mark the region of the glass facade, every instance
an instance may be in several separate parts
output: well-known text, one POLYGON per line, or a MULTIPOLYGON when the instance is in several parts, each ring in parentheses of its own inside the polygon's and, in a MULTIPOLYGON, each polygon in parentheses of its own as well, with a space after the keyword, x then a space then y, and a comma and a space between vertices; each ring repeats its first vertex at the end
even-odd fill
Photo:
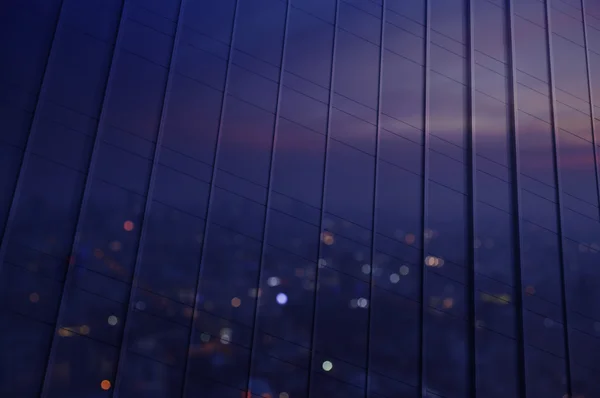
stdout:
POLYGON ((0 348, 0 396, 8 398, 53 397, 354 398, 600 398, 600 155, 600 1, 588 0, 6 0, 0 6, 0 348))

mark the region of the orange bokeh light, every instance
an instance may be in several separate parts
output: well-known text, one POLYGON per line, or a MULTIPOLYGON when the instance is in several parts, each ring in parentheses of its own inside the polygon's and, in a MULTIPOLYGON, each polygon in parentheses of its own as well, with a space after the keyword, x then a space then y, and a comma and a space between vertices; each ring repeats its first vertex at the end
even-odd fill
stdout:
POLYGON ((109 390, 111 387, 111 382, 108 380, 102 380, 102 383, 101 381, 100 385, 103 391, 104 390, 109 390))
POLYGON ((132 231, 134 228, 134 224, 133 222, 128 220, 124 222, 123 227, 125 231, 132 231))

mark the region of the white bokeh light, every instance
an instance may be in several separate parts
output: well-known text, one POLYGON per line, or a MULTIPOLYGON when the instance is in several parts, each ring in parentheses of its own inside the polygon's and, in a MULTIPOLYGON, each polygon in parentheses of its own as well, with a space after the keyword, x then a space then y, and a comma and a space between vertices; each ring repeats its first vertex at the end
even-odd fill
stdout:
POLYGON ((283 293, 279 293, 278 295, 277 293, 276 299, 277 303, 281 305, 285 305, 287 303, 288 299, 287 295, 283 293))

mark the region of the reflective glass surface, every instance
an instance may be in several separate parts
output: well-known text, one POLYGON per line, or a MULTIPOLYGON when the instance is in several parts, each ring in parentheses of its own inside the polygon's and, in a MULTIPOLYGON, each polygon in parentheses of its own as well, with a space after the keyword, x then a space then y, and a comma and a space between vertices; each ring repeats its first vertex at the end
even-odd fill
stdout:
POLYGON ((0 397, 357 398, 599 398, 600 333, 600 4, 593 0, 7 0, 0 7, 0 371, 0 397))

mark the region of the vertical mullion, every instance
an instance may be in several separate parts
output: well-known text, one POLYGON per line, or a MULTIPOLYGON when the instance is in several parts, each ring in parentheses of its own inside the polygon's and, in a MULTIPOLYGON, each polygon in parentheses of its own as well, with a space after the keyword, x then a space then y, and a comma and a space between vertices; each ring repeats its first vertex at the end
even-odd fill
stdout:
POLYGON ((476 360, 475 322, 476 318, 475 309, 475 232, 475 220, 476 192, 475 183, 476 153, 474 125, 474 71, 474 64, 475 60, 474 53, 474 4, 473 0, 467 0, 467 13, 468 21, 467 31, 468 53, 467 76, 468 80, 467 95, 467 111, 465 116, 467 117, 467 132, 468 136, 467 145, 467 151, 468 155, 467 164, 468 171, 467 176, 468 202, 467 225, 468 249, 468 268, 469 272, 468 277, 468 327, 467 334, 469 355, 469 393, 470 397, 475 398, 477 381, 476 372, 477 367, 476 360))
POLYGON ((506 0, 506 21, 508 37, 507 38, 509 49, 508 57, 510 62, 508 91, 509 107, 511 190, 511 204, 513 244, 514 259, 513 282, 515 293, 517 352, 518 385, 519 397, 526 398, 525 348, 523 306, 522 269, 521 255, 522 251, 521 232, 521 211, 519 142, 517 132, 517 120, 518 108, 517 95, 515 41, 514 32, 514 7, 513 0, 506 0))
POLYGON ((119 370, 127 352, 127 347, 129 340, 129 334, 131 319, 131 315, 134 310, 132 305, 133 297, 137 288, 140 271, 140 267, 143 255, 143 251, 148 231, 147 220, 151 211, 152 199, 155 190, 156 176, 165 128, 166 108, 172 88, 172 82, 174 71, 173 65, 178 46, 180 31, 180 21, 185 0, 180 0, 180 4, 177 16, 173 45, 169 62, 167 78, 165 85, 165 90, 161 110, 161 115, 159 126, 153 157, 144 211, 141 221, 141 230, 134 265, 132 282, 128 299, 126 302, 126 311, 124 317, 123 335, 122 335, 119 354, 115 368, 115 373, 114 391, 118 392, 122 379, 119 374, 119 370))
POLYGON ((81 231, 83 223, 83 215, 90 197, 91 187, 94 172, 96 167, 98 155, 98 149, 101 138, 101 128, 106 117, 105 106, 111 90, 111 79, 113 78, 118 52, 122 38, 122 29, 127 13, 127 8, 128 0, 123 0, 123 4, 120 15, 108 74, 101 104, 100 114, 96 128, 96 132, 93 144, 84 187, 82 201, 78 213, 68 266, 63 281, 63 286, 59 296, 59 307, 48 356, 48 362, 44 374, 41 396, 44 397, 50 381, 50 377, 49 368, 56 352, 57 336, 61 318, 66 310, 65 296, 69 286, 72 284, 73 272, 76 267, 76 253, 81 236, 81 231))
POLYGON ((371 378, 369 373, 371 361, 372 311, 373 306, 374 274, 375 244, 377 225, 376 221, 377 217, 377 191, 380 151, 380 128, 381 111, 383 71, 384 39, 384 34, 386 22, 386 0, 382 0, 381 22, 380 33, 380 40, 378 76, 377 113, 376 128, 375 157, 373 196, 372 221, 370 260, 371 265, 370 272, 370 284, 368 302, 367 329, 367 360, 365 372, 366 379, 365 388, 365 398, 370 397, 370 382, 371 378))
POLYGON ((586 0, 581 0, 583 29, 584 35, 584 43, 586 58, 586 67, 588 87, 590 107, 591 126, 594 162, 594 166, 597 189, 599 220, 600 218, 600 184, 598 166, 597 147, 595 125, 595 120, 594 97, 592 89, 592 79, 589 55, 589 51, 588 34, 586 12, 586 0))
POLYGON ((181 392, 181 396, 186 396, 186 391, 188 378, 191 342, 198 312, 198 295, 202 278, 203 265, 205 260, 208 229, 211 217, 211 212, 214 196, 214 191, 220 148, 223 125, 229 81, 235 39, 237 16, 240 0, 235 0, 235 4, 232 19, 232 24, 228 55, 225 73, 225 78, 216 140, 214 147, 214 156, 213 160, 211 178, 208 195, 208 199, 205 216, 205 222, 203 230, 202 244, 199 268, 195 286, 194 303, 192 315, 192 320, 188 335, 188 346, 183 373, 184 377, 181 392))
MULTIPOLYGON (((334 89, 334 78, 336 47, 339 12, 339 2, 343 0, 335 0, 335 12, 333 28, 332 53, 332 58, 330 74, 330 84, 328 96, 328 103, 326 131, 324 154, 323 176, 322 183, 322 192, 319 225, 319 237, 323 233, 324 209, 326 196, 328 155, 330 139, 332 105, 334 89)), ((311 385, 313 378, 312 376, 314 364, 316 348, 316 343, 317 317, 319 282, 320 259, 322 252, 322 243, 320 238, 319 241, 317 260, 317 265, 315 273, 314 291, 313 304, 311 334, 311 350, 308 367, 307 394, 310 398, 311 385)))
POLYGON ((545 0, 545 15, 547 32, 548 66, 550 85, 550 107, 552 124, 553 140, 554 173, 556 194, 557 227, 559 243, 558 247, 559 251, 561 287, 561 302, 563 329, 563 338, 565 358, 565 370, 567 389, 567 396, 572 398, 572 384, 570 364, 569 334, 568 321, 568 313, 566 297, 565 264, 563 230, 561 177, 559 158, 558 123, 555 108, 556 108, 555 83, 553 59, 553 49, 551 15, 551 7, 550 0, 545 0))
MULTIPOLYGON (((278 80, 278 85, 273 132, 271 144, 271 152, 269 162, 269 171, 267 183, 267 195, 265 207, 265 214, 263 222, 263 227, 262 240, 259 259, 260 259, 256 285, 257 291, 260 289, 260 284, 263 272, 265 253, 267 244, 266 241, 268 232, 268 228, 272 190, 271 183, 272 185, 276 143, 277 145, 277 136, 279 124, 279 118, 281 102, 281 95, 283 84, 285 52, 291 3, 290 5, 291 0, 283 0, 286 4, 286 9, 280 61, 280 68, 278 80)), ((251 343, 250 351, 246 392, 251 393, 251 385, 252 367, 255 351, 258 326, 259 306, 261 294, 257 294, 257 299, 254 308, 254 315, 250 341, 251 343)))
POLYGON ((425 295, 426 275, 425 259, 427 255, 428 237, 427 230, 429 198, 429 166, 430 124, 429 118, 430 114, 429 104, 430 86, 430 56, 431 4, 432 0, 425 0, 425 29, 424 52, 424 81, 423 88, 424 92, 423 101, 423 137, 422 160, 421 170, 422 172, 422 210, 421 214, 422 238, 422 246, 420 258, 420 276, 421 280, 420 291, 421 304, 420 313, 420 330, 419 339, 420 365, 419 390, 422 397, 428 396, 426 384, 426 363, 425 328, 426 321, 425 319, 427 304, 425 295))
POLYGON ((31 149, 32 137, 36 131, 37 122, 40 120, 39 112, 44 95, 46 91, 46 77, 52 57, 54 45, 64 7, 64 0, 61 0, 55 23, 55 27, 50 41, 50 45, 43 69, 39 90, 35 99, 35 104, 31 122, 29 125, 28 132, 15 185, 3 233, 0 236, 0 273, 4 264, 4 258, 8 245, 8 238, 15 219, 19 200, 24 186, 25 172, 31 156, 31 149))

